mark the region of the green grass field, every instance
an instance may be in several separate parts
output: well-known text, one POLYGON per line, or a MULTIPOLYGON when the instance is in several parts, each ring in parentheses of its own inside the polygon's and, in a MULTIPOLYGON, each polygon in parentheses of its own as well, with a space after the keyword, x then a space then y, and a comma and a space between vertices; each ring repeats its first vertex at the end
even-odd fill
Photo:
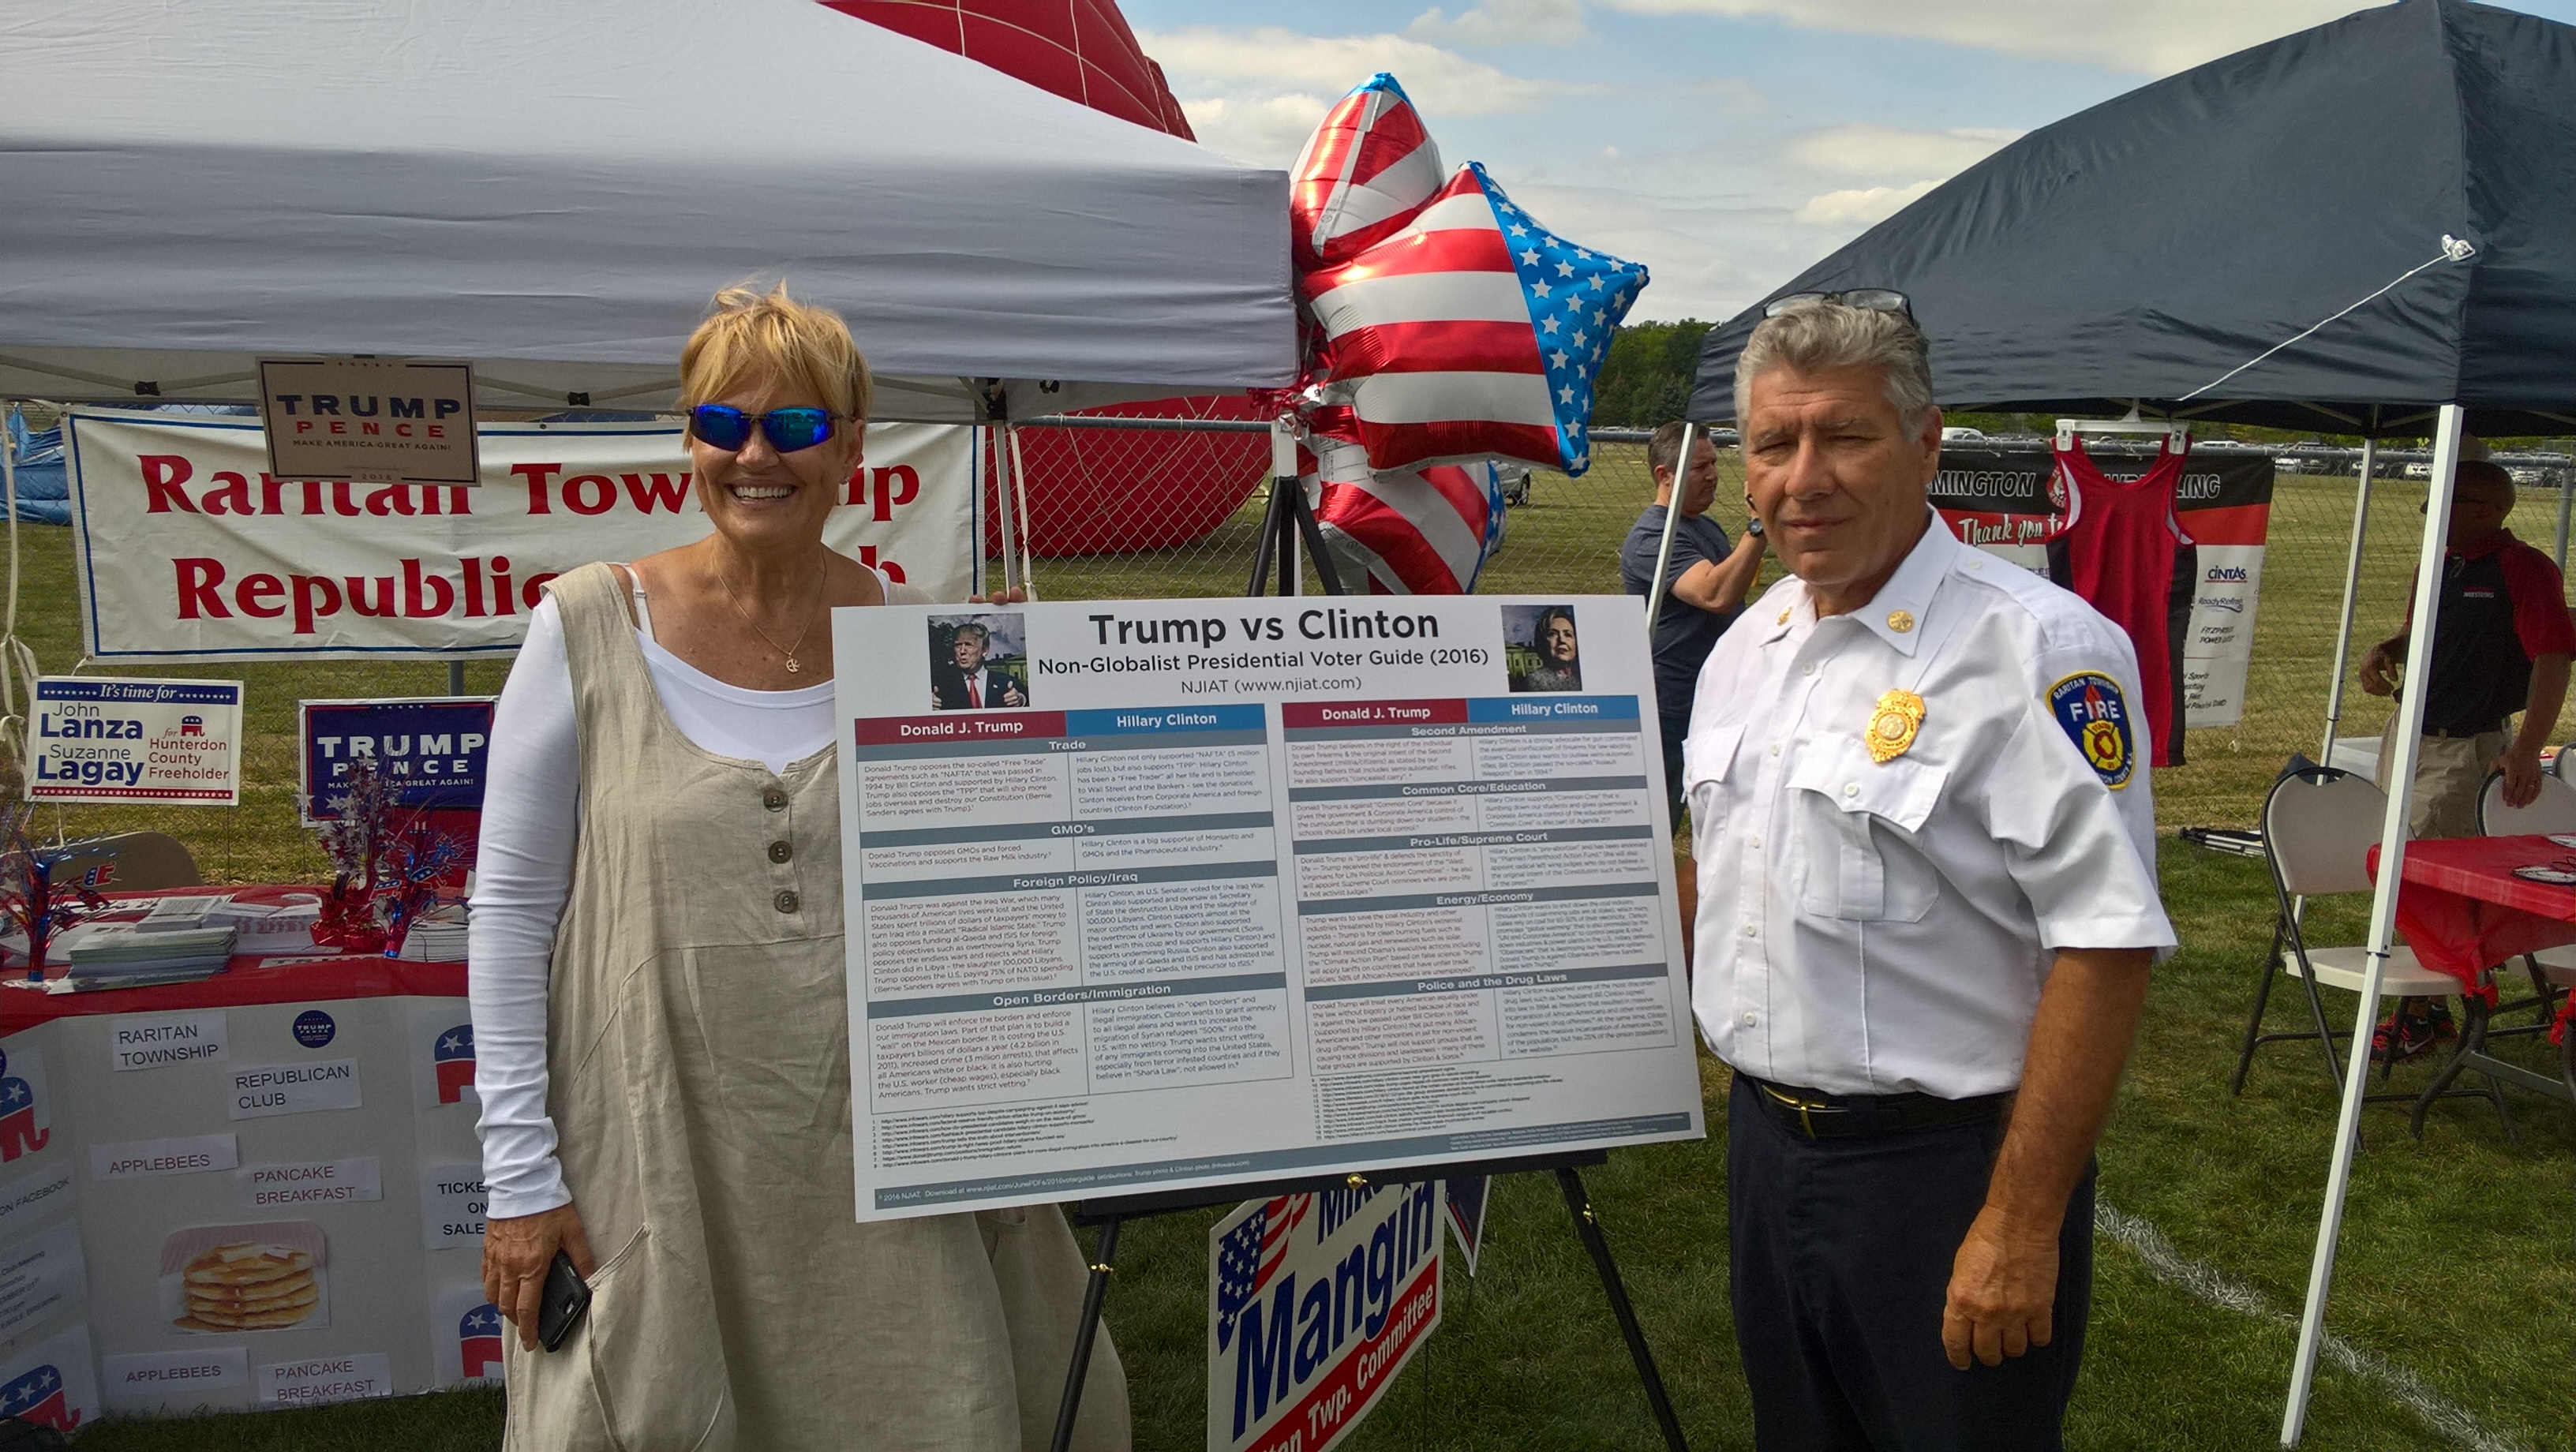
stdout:
MULTIPOLYGON (((2276 1437, 2327 1162, 2335 1095, 2311 1044, 2267 1048, 2240 1100, 2225 1091, 2273 905, 2260 863, 2211 855, 2166 838, 2162 876, 2185 951, 2159 972, 2132 1071, 2101 1149, 2103 1202, 2157 1232, 2204 1289, 2223 1280, 2236 1310, 2207 1301, 2131 1248, 2141 1237, 2101 1240, 2095 1314, 2069 1441, 2087 1449, 2260 1448, 2276 1437)), ((2554 1450, 2575 1443, 2576 1111, 2509 1091, 2522 1139, 2508 1144, 2490 1108, 2465 1100, 2439 1106, 2420 1143, 2405 1136, 2402 1111, 2372 1109, 2355 1174, 2329 1329, 2387 1372, 2321 1371, 2307 1445, 2341 1450, 2480 1445, 2554 1450), (2407 1379, 2466 1418, 2446 1433, 2397 1393, 2407 1379)), ((1451 1273, 1444 1325, 1352 1448, 1639 1448, 1656 1439, 1619 1338, 1551 1180, 1525 1175, 1498 1185, 1482 1276, 1451 1273)), ((1749 1447, 1751 1414, 1733 1346, 1724 1272, 1723 1067, 1703 1059, 1711 1139, 1617 1153, 1589 1184, 1695 1448, 1749 1447)), ((2257 702, 2240 728, 2195 734, 2192 765, 2157 774, 2162 821, 2247 824, 2283 753, 2315 746, 2347 530, 2350 481, 2283 480, 2256 644, 2257 702)), ((322 862, 294 824, 292 723, 295 698, 437 692, 446 682, 439 666, 250 667, 245 805, 237 810, 68 812, 70 832, 148 825, 179 833, 212 876, 232 881, 311 878, 322 862)), ((1139 1223, 1126 1233, 1107 1317, 1132 1381, 1140 1449, 1201 1447, 1208 1213, 1139 1223)), ((499 1394, 462 1391, 406 1401, 176 1422, 112 1421, 81 1437, 86 1449, 468 1449, 498 1445, 499 1394)), ((1484 588, 1517 594, 1613 589, 1608 562, 1644 494, 1636 470, 1611 463, 1583 481, 1543 478, 1484 588)), ((1050 598, 1239 591, 1252 525, 1241 515, 1207 545, 1149 556, 1039 563, 1038 583, 1050 598)), ((79 657, 66 532, 29 529, 20 631, 51 669, 79 657)), ((2363 619, 2385 627, 2402 605, 2420 487, 2387 489, 2375 517, 2363 619)), ((2361 905, 2337 902, 2312 919, 2319 941, 2357 940, 2361 905)), ((2348 715, 2344 735, 2378 729, 2370 702, 2348 715)), ((498 689, 501 666, 471 668, 471 689, 498 689)), ((2540 1068, 2544 1051, 2526 1038, 2504 1052, 2540 1068)), ((2400 1067, 2396 1086, 2422 1085, 2429 1068, 2400 1067)), ((2274 1024, 2288 1026, 2294 1005, 2276 994, 2274 1024)), ((2330 1011, 2348 1021, 2350 998, 2328 994, 2330 1011)))

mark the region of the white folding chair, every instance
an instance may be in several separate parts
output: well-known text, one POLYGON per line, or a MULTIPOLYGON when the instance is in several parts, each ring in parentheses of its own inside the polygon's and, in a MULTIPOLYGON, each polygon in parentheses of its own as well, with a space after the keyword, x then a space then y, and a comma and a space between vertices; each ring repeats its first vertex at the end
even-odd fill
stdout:
POLYGON ((2500 772, 2489 776, 2481 792, 2478 807, 2480 830, 2486 836, 2530 835, 2553 833, 2576 833, 2576 784, 2546 773, 2539 778, 2539 793, 2532 802, 2521 807, 2509 806, 2504 799, 2504 778, 2500 772))
MULTIPOLYGON (((2488 836, 2576 833, 2576 784, 2555 775, 2542 775, 2538 797, 2524 807, 2510 807, 2503 799, 2504 778, 2500 773, 2490 775, 2481 792, 2478 807, 2481 833, 2488 836)), ((2576 981, 2576 944, 2539 950, 2523 957, 2535 991, 2535 1000, 2501 1005, 2490 1013, 2512 1012, 2537 1007, 2542 1028, 2553 1019, 2559 994, 2576 981)), ((2531 1028, 2488 1029, 2488 1037, 2522 1035, 2537 1031, 2531 1028)), ((2559 760, 2562 764, 2576 749, 2561 751, 2559 760)))
MULTIPOLYGON (((2363 986, 2367 952, 2364 945, 2311 947, 2302 932, 2300 901, 2372 890, 2366 851, 2379 840, 2388 799, 2365 778, 2336 769, 2310 766, 2283 775, 2265 797, 2262 834, 2279 907, 2275 931, 2249 1021, 2230 1093, 2240 1093, 2255 1049, 2265 1043, 2303 1038, 2319 1041, 2333 1083, 2343 1081, 2335 1040, 2351 1033, 2332 1028, 2317 988, 2321 985, 2358 993, 2363 986), (2313 1026, 2309 1031, 2264 1033, 2262 1021, 2275 974, 2286 974, 2301 981, 2313 1026)), ((2381 1001, 2413 997, 2446 998, 2460 994, 2463 985, 2447 974, 2423 966, 2410 948, 2393 945, 2378 988, 2381 1001)), ((2415 1101, 2416 1094, 2367 1095, 2367 1099, 2415 1101)), ((2487 1094, 2504 1114, 2500 1092, 2490 1080, 2487 1094)))

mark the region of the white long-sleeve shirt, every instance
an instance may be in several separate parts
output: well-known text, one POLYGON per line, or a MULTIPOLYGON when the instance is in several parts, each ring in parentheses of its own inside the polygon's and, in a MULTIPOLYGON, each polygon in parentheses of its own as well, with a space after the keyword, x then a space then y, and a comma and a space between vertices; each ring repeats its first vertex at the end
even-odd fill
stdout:
MULTIPOLYGON (((528 634, 495 707, 470 925, 468 994, 476 1041, 476 1084, 489 1214, 499 1219, 536 1213, 571 1201, 556 1155, 557 1134, 546 1109, 549 970, 554 935, 570 891, 578 833, 580 767, 572 685, 557 603, 548 597, 531 613, 528 634)), ((732 687, 699 671, 654 642, 646 612, 636 633, 660 702, 681 734, 707 752, 764 763, 774 771, 825 748, 832 739, 833 684, 775 692, 732 687)), ((927 598, 892 585, 887 597, 927 598)))

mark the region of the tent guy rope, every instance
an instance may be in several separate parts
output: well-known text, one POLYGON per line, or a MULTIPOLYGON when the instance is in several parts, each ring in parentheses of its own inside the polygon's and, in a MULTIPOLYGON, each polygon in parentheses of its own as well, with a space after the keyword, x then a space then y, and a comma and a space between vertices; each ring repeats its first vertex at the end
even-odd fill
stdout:
POLYGON ((2257 366, 2396 288, 2423 271, 2446 261, 2466 261, 2476 255, 2476 248, 2466 241, 2445 233, 2440 252, 2379 288, 2208 383, 2181 396, 2178 402, 2188 402, 2257 366))

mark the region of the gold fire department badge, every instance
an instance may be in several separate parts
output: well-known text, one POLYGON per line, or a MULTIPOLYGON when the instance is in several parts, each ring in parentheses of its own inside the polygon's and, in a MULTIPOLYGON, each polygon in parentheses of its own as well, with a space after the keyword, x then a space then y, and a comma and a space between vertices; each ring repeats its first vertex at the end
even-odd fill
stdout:
POLYGON ((1925 714, 1925 704, 1919 695, 1903 689, 1890 689, 1879 697, 1866 731, 1867 748, 1874 761, 1883 764, 1907 752, 1913 743, 1925 714))

